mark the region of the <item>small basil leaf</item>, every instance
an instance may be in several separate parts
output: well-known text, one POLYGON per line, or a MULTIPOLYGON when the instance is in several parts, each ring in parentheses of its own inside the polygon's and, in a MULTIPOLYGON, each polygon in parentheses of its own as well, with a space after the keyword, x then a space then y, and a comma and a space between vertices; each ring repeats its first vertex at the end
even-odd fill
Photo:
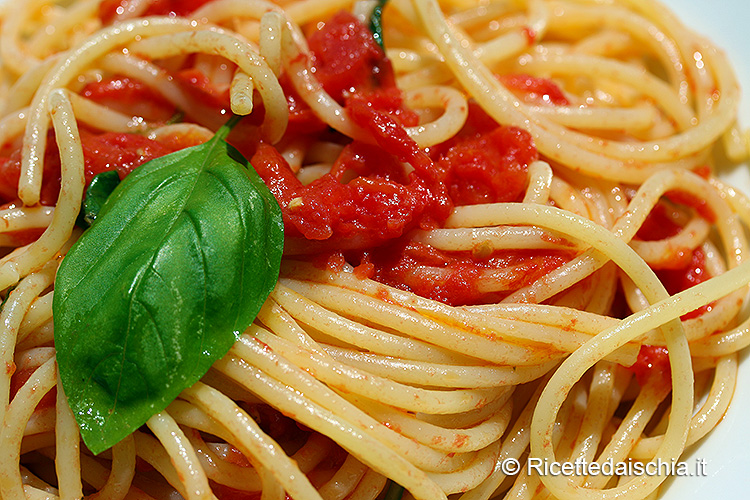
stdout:
POLYGON ((389 483, 384 500, 401 500, 405 492, 405 488, 402 486, 390 480, 389 483))
POLYGON ((57 275, 53 305, 56 350, 61 381, 85 443, 94 454, 107 449, 146 422, 153 414, 164 409, 181 391, 202 377, 214 361, 222 357, 253 320, 277 281, 283 244, 283 222, 276 200, 244 158, 223 140, 230 129, 226 125, 207 143, 164 156, 142 165, 122 181, 103 206, 94 225, 81 236, 62 262, 57 275))
POLYGON ((384 48, 384 45, 382 33, 382 12, 387 0, 378 0, 378 1, 374 8, 370 18, 370 22, 369 27, 373 34, 373 38, 378 44, 382 48, 384 48))
POLYGON ((90 227, 93 222, 97 217, 102 207, 110 195, 120 182, 119 174, 115 171, 106 171, 94 176, 86 190, 79 215, 76 224, 84 229, 90 227))

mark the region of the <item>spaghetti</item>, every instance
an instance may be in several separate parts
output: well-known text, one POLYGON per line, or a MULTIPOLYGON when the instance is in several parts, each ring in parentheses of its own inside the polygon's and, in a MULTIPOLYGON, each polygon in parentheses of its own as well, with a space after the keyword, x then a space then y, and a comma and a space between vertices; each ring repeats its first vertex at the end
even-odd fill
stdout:
POLYGON ((7 251, 0 261, 1 319, 0 360, 7 368, 0 377, 0 496, 6 500, 26 498, 189 499, 372 499, 396 496, 399 486, 416 499, 560 498, 654 498, 669 473, 662 468, 652 475, 553 476, 524 469, 510 476, 503 463, 530 458, 552 462, 674 462, 719 423, 731 400, 737 376, 738 353, 750 343, 750 327, 742 312, 750 276, 747 259, 750 200, 716 177, 717 150, 736 163, 748 159, 750 139, 735 123, 740 89, 725 55, 659 4, 643 0, 594 1, 325 0, 80 0, 71 2, 37 1, 5 3, 0 34, 2 113, 0 120, 0 243, 7 251), (210 139, 231 113, 245 117, 227 139, 244 154, 274 195, 284 216, 285 238, 280 278, 255 320, 200 380, 113 448, 95 456, 83 442, 57 372, 52 304, 57 267, 84 230, 76 225, 85 189, 97 174, 114 169, 122 179, 145 162, 210 139))

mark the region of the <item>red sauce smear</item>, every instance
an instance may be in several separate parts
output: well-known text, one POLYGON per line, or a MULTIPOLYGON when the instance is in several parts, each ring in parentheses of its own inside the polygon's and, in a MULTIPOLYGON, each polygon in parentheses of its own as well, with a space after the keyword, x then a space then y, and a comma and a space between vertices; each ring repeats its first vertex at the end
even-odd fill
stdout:
POLYGON ((530 250, 494 251, 484 256, 468 251, 447 252, 438 250, 430 246, 405 240, 400 240, 391 244, 373 249, 350 259, 361 263, 354 269, 358 274, 404 290, 411 291, 418 295, 452 305, 467 305, 500 300, 509 292, 486 293, 478 288, 477 282, 484 270, 503 269, 507 275, 503 284, 507 289, 514 290, 528 285, 571 259, 574 254, 562 251, 557 252, 530 250))
POLYGON ((654 377, 658 377, 655 381, 659 387, 667 387, 671 386, 671 370, 668 356, 668 352, 665 347, 649 345, 642 345, 639 352, 636 362, 629 368, 635 375, 640 386, 642 387, 654 377))
MULTIPOLYGON (((15 371, 11 377, 10 386, 10 400, 11 402, 21 388, 32 376, 38 367, 28 368, 15 371)), ((44 395, 36 406, 35 411, 40 411, 52 407, 56 404, 56 387, 54 387, 44 395)))
POLYGON ((526 74, 510 74, 498 76, 498 79, 510 90, 518 97, 531 104, 537 104, 567 105, 571 104, 558 85, 549 79, 536 77, 526 74))

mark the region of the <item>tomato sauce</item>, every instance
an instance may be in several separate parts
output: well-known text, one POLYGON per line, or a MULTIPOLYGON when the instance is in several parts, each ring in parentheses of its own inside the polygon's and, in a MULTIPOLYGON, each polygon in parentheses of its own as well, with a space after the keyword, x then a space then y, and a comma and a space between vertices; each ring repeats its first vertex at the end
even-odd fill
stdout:
MULTIPOLYGON (((32 376, 38 367, 17 370, 11 377, 10 386, 10 400, 11 402, 21 388, 32 376)), ((56 401, 56 387, 54 387, 44 395, 36 406, 35 411, 40 411, 54 406, 56 401)))
POLYGON ((557 84, 548 79, 535 77, 525 74, 510 74, 498 76, 499 80, 518 97, 530 104, 543 105, 557 105, 561 106, 570 105, 569 101, 557 84))
POLYGON ((176 111, 175 107, 157 92, 140 81, 129 77, 118 75, 98 81, 89 83, 81 90, 81 95, 92 101, 127 115, 141 116, 149 121, 160 122, 166 122, 175 115, 176 111))
POLYGON ((504 272, 503 288, 513 290, 529 285, 571 259, 573 254, 565 251, 555 252, 536 250, 496 250, 482 256, 470 251, 442 251, 423 244, 401 239, 393 243, 369 250, 356 256, 350 255, 350 261, 360 262, 355 271, 361 276, 370 278, 395 287, 413 292, 418 295, 452 305, 471 305, 491 301, 498 301, 508 295, 508 291, 491 293, 484 292, 478 286, 478 281, 483 272, 501 268, 504 272))
MULTIPOLYGON (((82 128, 80 134, 84 158, 84 170, 86 185, 99 173, 110 170, 116 170, 121 179, 128 175, 133 169, 150 160, 195 144, 190 138, 171 138, 160 141, 153 140, 139 134, 110 132, 100 133, 82 128)), ((61 169, 59 153, 55 140, 54 133, 50 132, 48 136, 44 162, 40 203, 49 206, 55 205, 59 194, 61 179, 61 169)), ((0 202, 7 204, 17 201, 17 188, 20 176, 21 153, 20 148, 7 157, 0 157, 0 202)))
MULTIPOLYGON (((706 268, 706 256, 701 248, 697 248, 691 252, 676 253, 673 259, 665 263, 661 263, 655 272, 671 296, 707 280, 711 277, 706 268)), ((660 201, 654 206, 636 235, 637 238, 646 241, 662 240, 676 235, 682 230, 682 226, 678 223, 679 214, 673 207, 664 201, 660 201)), ((692 207, 703 217, 713 222, 716 217, 703 200, 682 191, 671 191, 666 194, 670 202, 678 203, 692 207)), ((683 320, 696 318, 713 308, 713 303, 701 307, 682 316, 683 320)))
POLYGON ((341 11, 336 14, 308 38, 311 55, 311 61, 315 77, 320 81, 326 91, 341 103, 347 96, 356 92, 370 91, 378 88, 391 87, 395 85, 392 68, 383 50, 375 41, 370 30, 349 12, 341 11))
POLYGON ((638 382, 641 387, 645 386, 653 377, 656 377, 655 383, 660 387, 669 387, 671 384, 671 370, 668 356, 668 352, 665 347, 649 345, 642 345, 639 352, 636 362, 629 368, 635 375, 638 382))

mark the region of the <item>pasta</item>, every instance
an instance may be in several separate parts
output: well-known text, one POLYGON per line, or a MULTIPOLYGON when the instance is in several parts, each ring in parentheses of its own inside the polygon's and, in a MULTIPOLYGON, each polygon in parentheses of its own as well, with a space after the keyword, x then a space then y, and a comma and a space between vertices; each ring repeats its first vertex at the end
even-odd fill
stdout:
MULTIPOLYGON (((732 399, 741 351, 750 343, 750 324, 743 312, 750 272, 747 256, 750 199, 717 176, 722 163, 738 164, 750 157, 750 135, 737 124, 740 87, 725 53, 685 26, 665 6, 646 0, 390 0, 82 0, 5 2, 0 24, 0 199, 1 361, 7 369, 0 376, 0 495, 1 499, 327 499, 656 498, 687 449, 719 424, 732 399), (244 323, 230 347, 170 399, 112 442, 96 450, 78 388, 65 378, 66 326, 66 266, 87 239, 127 202, 126 194, 151 165, 183 162, 185 179, 194 154, 212 169, 218 133, 247 158, 279 206, 284 228, 282 264, 251 325, 244 323), (109 170, 121 181, 91 224, 87 207, 109 170), (567 475, 540 466, 587 466, 567 475), (606 463, 626 468, 599 474, 606 463)), ((157 331, 162 312, 176 310, 192 296, 160 272, 156 262, 191 250, 163 244, 137 276, 154 271, 174 299, 148 314, 157 331)), ((229 262, 232 248, 197 245, 196 255, 211 276, 210 257, 229 262)), ((202 305, 219 316, 232 315, 245 290, 229 289, 226 303, 202 305)), ((139 353, 179 346, 177 340, 160 337, 162 344, 116 351, 126 363, 139 353)), ((110 414, 127 405, 128 380, 117 387, 110 414)), ((200 201, 233 214, 236 197, 200 201)), ((91 382, 112 360, 104 356, 81 379, 91 382)), ((210 238, 208 222, 190 221, 200 237, 210 238)), ((137 249, 153 244, 150 234, 132 238, 137 249)), ((137 299, 130 298, 128 322, 136 323, 137 299)), ((168 195, 156 188, 144 207, 168 195)), ((136 389, 150 405, 151 385, 136 389)), ((235 228, 228 215, 217 234, 235 228)))

